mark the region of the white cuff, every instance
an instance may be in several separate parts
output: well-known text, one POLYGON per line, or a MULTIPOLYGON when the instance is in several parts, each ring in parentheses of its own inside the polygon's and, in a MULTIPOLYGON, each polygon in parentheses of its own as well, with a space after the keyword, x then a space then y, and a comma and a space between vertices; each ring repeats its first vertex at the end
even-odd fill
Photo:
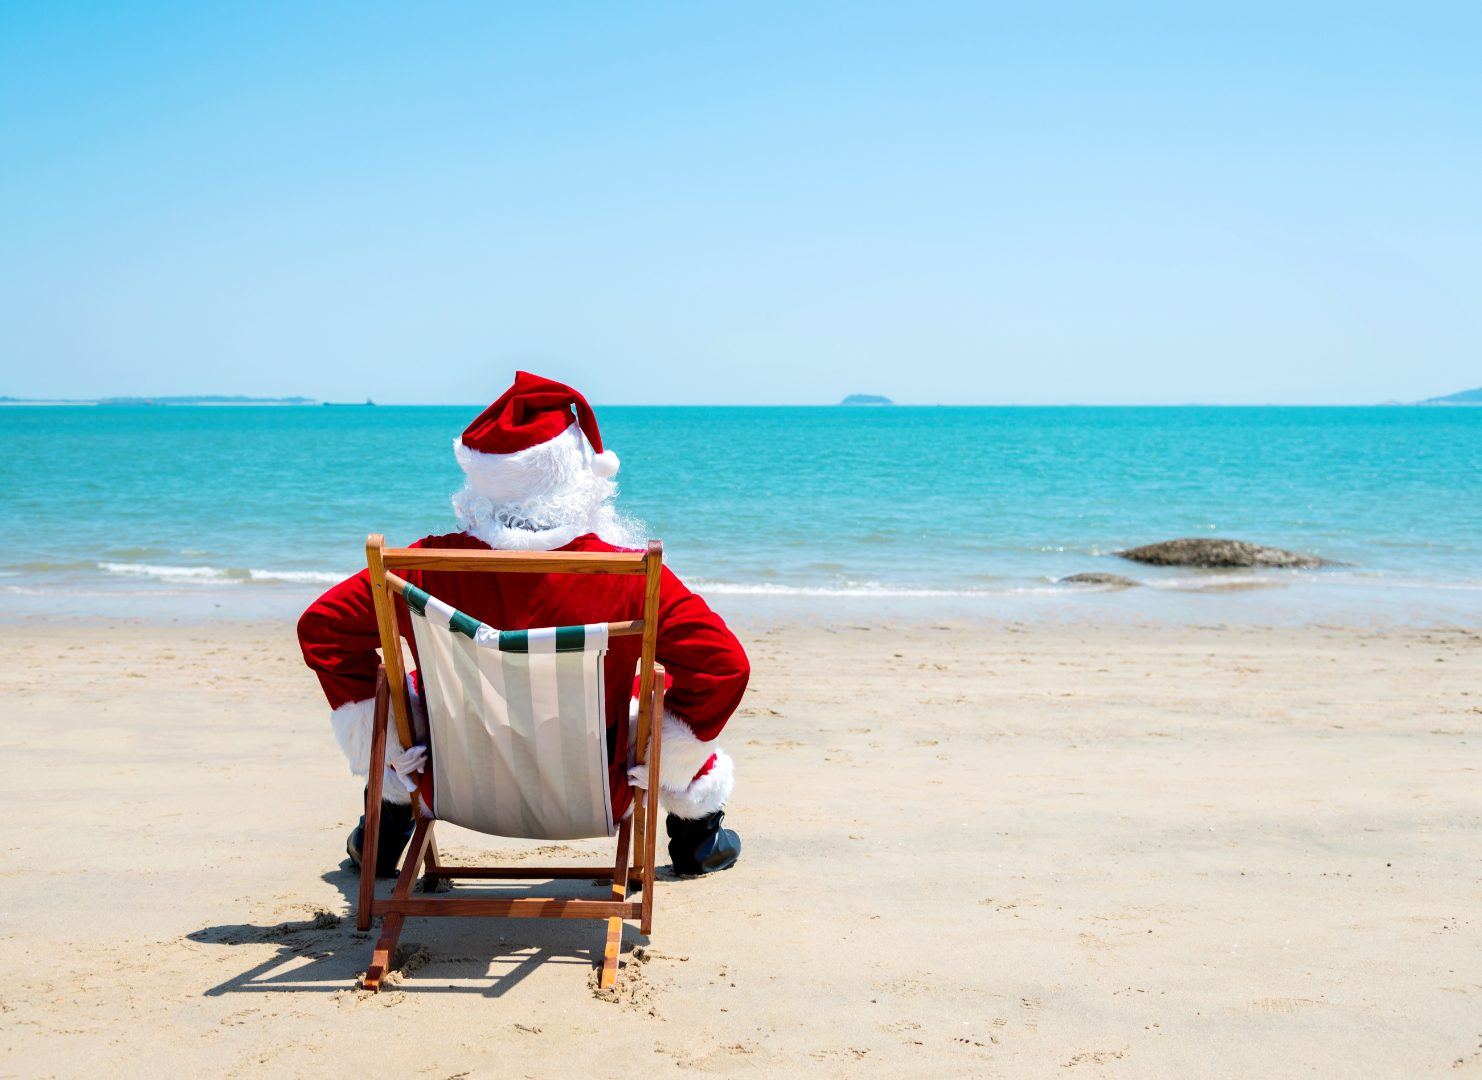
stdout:
MULTIPOLYGON (((666 789, 680 790, 688 786, 695 775, 720 748, 718 740, 704 741, 697 738, 687 722, 666 707, 664 711, 661 747, 661 768, 660 785, 666 789)), ((637 713, 637 697, 630 699, 630 724, 636 725, 637 713)))
POLYGON ((682 791, 674 792, 661 787, 660 793, 661 801, 672 814, 685 819, 697 819, 707 817, 725 806, 733 793, 735 784, 733 759, 723 750, 717 748, 715 764, 707 774, 695 780, 682 791))
MULTIPOLYGON (((698 739, 685 721, 666 709, 664 714, 660 756, 659 794, 663 805, 678 817, 692 819, 705 817, 723 807, 734 791, 734 762, 719 745, 718 740, 706 741, 698 739), (713 755, 717 759, 710 771, 696 780, 695 775, 713 755)), ((646 765, 636 765, 627 771, 632 786, 648 789, 648 769, 646 765)), ((636 713, 636 698, 630 709, 636 713)))

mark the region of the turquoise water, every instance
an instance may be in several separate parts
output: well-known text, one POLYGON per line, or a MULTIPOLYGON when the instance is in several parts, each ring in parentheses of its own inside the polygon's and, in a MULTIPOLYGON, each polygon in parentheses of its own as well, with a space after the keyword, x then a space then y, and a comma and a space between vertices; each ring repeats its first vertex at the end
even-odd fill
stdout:
MULTIPOLYGON (((1476 622, 1482 602, 1482 408, 612 407, 597 410, 606 443, 622 456, 620 506, 664 540, 671 565, 721 607, 779 616, 818 611, 984 616, 1087 612, 1182 619, 1376 617, 1476 622), (1316 571, 1156 571, 1109 556, 1117 550, 1170 537, 1226 536, 1316 553, 1354 566, 1316 571), (1086 569, 1118 572, 1142 581, 1145 589, 1108 593, 1056 584, 1056 578, 1086 569)), ((154 614, 206 605, 218 614, 284 613, 363 564, 363 536, 381 530, 393 544, 456 528, 448 499, 461 483, 450 445, 478 407, 15 407, 1 408, 0 610, 11 617, 128 609, 154 614)))

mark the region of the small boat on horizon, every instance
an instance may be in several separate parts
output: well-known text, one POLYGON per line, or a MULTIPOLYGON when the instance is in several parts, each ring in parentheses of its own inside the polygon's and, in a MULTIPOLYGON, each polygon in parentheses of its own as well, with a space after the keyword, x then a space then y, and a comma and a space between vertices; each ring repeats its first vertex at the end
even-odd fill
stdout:
POLYGON ((361 403, 347 402, 328 402, 328 401, 321 403, 326 407, 360 407, 375 406, 375 402, 368 397, 365 402, 361 403))

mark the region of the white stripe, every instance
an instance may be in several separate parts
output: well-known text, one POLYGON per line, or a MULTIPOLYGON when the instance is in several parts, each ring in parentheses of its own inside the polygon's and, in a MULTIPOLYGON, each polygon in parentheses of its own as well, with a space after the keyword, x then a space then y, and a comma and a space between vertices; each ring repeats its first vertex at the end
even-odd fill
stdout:
POLYGON ((449 629, 451 616, 456 610, 441 600, 429 595, 425 605, 426 615, 429 621, 436 625, 445 629, 449 629))
POLYGON ((479 710, 479 717, 469 719, 470 751, 485 762, 480 772, 485 778, 485 784, 472 787, 464 796, 471 816, 491 810, 495 819, 511 829, 519 821, 520 791, 515 764, 516 752, 515 743, 519 738, 519 728, 507 694, 504 669, 499 653, 475 649, 479 672, 482 678, 475 694, 479 710), (489 738, 487 744, 482 741, 481 735, 489 738))
POLYGON ((517 737, 507 693, 504 665, 507 655, 496 650, 479 652, 480 670, 484 677, 482 689, 483 724, 491 739, 494 782, 492 791, 470 792, 470 804, 486 809, 494 820, 508 824, 511 836, 520 817, 520 790, 516 779, 514 742, 517 737))
POLYGON ((533 717, 534 748, 540 776, 539 801, 545 814, 552 819, 566 817, 566 803, 563 788, 565 780, 562 767, 560 733, 561 713, 555 667, 565 656, 554 653, 554 630, 549 630, 550 648, 539 653, 532 647, 528 656, 533 717))
POLYGON ((527 630, 527 650, 529 654, 554 654, 556 650, 556 627, 545 628, 531 629, 527 630))
MULTIPOLYGON (((600 766, 590 771, 587 778, 590 785, 591 804, 604 814, 609 835, 614 832, 605 747, 606 727, 604 665, 601 658, 605 656, 605 649, 597 652, 598 662, 590 663, 591 651, 582 656, 588 706, 586 730, 588 740, 600 766)), ((593 627, 588 626, 588 649, 591 649, 593 627)), ((606 642, 606 624, 600 624, 604 647, 606 642)), ((582 777, 573 777, 571 783, 581 783, 582 777)), ((616 737, 616 729, 611 736, 616 737)))
POLYGON ((598 651, 605 652, 608 648, 609 635, 607 623, 584 624, 585 633, 584 650, 588 652, 598 651))

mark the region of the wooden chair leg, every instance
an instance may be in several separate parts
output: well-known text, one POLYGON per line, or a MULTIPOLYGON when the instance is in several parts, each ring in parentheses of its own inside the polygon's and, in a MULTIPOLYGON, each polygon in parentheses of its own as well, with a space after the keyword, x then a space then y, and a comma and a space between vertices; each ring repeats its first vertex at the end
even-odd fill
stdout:
POLYGON ((427 845, 427 852, 424 866, 423 883, 423 893, 435 893, 441 880, 447 880, 446 875, 442 875, 436 872, 442 868, 442 864, 434 833, 435 822, 429 822, 427 845))
POLYGON ((389 693, 384 666, 378 668, 373 723, 372 744, 365 810, 365 824, 362 836, 359 896, 356 917, 357 930, 364 932, 370 929, 371 921, 370 913, 376 878, 382 791, 385 757, 386 727, 389 705, 389 693))
MULTIPOLYGON (((390 914, 383 921, 383 932, 374 949, 372 959, 364 980, 364 989, 378 992, 387 973, 406 917, 400 914, 390 914)), ((426 855, 431 834, 431 820, 420 816, 402 869, 392 893, 393 899, 406 899, 410 897, 421 865, 426 855)))
POLYGON ((654 902, 654 885, 657 835, 659 823, 660 801, 658 795, 658 778, 660 774, 662 754, 662 723, 665 679, 663 667, 656 664, 651 706, 651 720, 647 760, 652 787, 648 794, 646 812, 646 834, 641 855, 643 868, 643 887, 640 926, 641 934, 651 934, 654 902))
POLYGON ((652 915, 654 899, 655 856, 658 800, 656 791, 649 794, 650 806, 646 808, 647 822, 648 826, 642 851, 634 853, 642 860, 642 882, 640 932, 645 935, 650 935, 652 927, 652 915))
POLYGON ((645 824, 646 811, 642 804, 644 793, 641 789, 634 788, 633 793, 633 808, 630 816, 633 832, 633 849, 632 864, 636 873, 641 874, 646 833, 645 824))
MULTIPOLYGON (((631 816, 620 825, 611 893, 612 900, 620 902, 626 899, 629 853, 631 841, 631 816)), ((608 990, 614 986, 618 967, 623 925, 621 917, 613 917, 608 920, 607 934, 600 987, 608 990)))
POLYGON ((603 967, 600 984, 601 989, 610 989, 614 986, 618 968, 623 926, 623 919, 613 916, 608 922, 604 953, 603 967))

